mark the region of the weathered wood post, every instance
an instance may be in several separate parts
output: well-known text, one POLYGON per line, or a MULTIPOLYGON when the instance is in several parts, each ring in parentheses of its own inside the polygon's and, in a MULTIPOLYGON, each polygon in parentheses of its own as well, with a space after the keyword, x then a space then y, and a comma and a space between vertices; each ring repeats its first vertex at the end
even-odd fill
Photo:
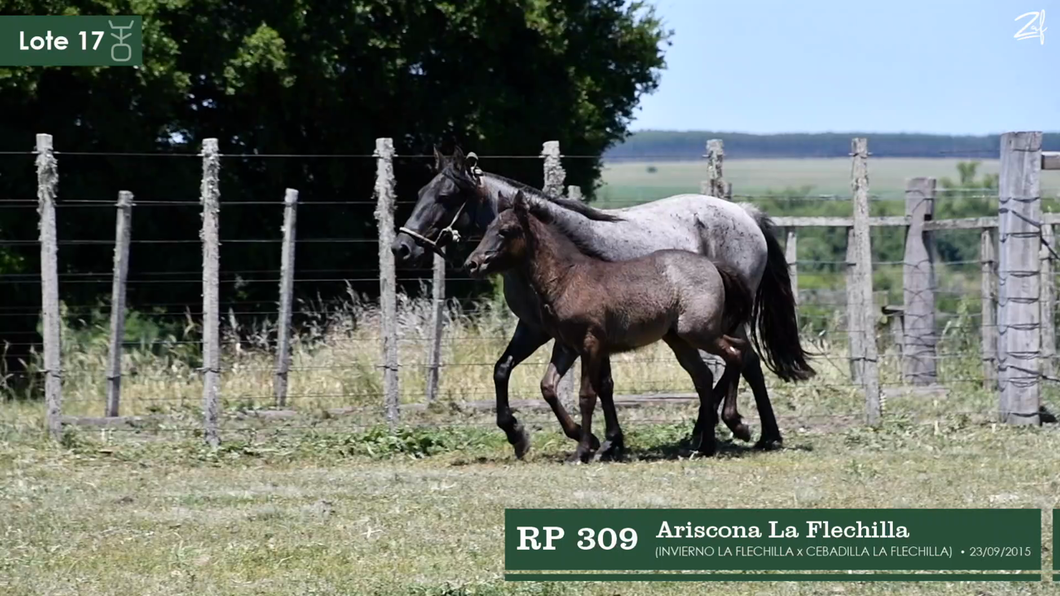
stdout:
POLYGON ((1041 344, 1040 273, 1041 225, 1040 174, 1042 163, 1041 148, 1042 132, 1009 132, 1001 136, 1001 161, 999 187, 999 298, 1000 310, 998 320, 999 347, 998 352, 1001 419, 1008 424, 1025 425, 1040 425, 1040 366, 1041 344))
POLYGON ((543 148, 541 153, 544 163, 543 169, 544 177, 544 183, 542 189, 545 194, 552 197, 561 197, 563 194, 565 178, 565 171, 562 165, 559 141, 548 141, 543 144, 543 148))
POLYGON ((799 299, 798 267, 797 262, 797 239, 798 241, 797 227, 791 226, 786 229, 785 258, 788 264, 791 290, 797 304, 799 299))
MULTIPOLYGON (((565 178, 565 171, 562 166, 560 146, 559 141, 548 141, 543 144, 542 154, 543 162, 544 185, 542 189, 545 194, 551 197, 563 197, 565 178)), ((557 386, 557 394, 562 403, 569 404, 574 403, 574 380, 580 363, 575 363, 561 379, 557 386)))
POLYGON ((274 381, 274 394, 276 407, 281 408, 286 406, 288 388, 290 361, 290 348, 294 274, 295 269, 296 231, 297 204, 299 193, 297 189, 285 189, 284 205, 283 242, 281 252, 281 266, 279 296, 279 314, 277 324, 277 357, 274 381))
POLYGON ((1041 238, 1042 244, 1039 252, 1040 264, 1040 281, 1041 337, 1041 374, 1046 378, 1054 377, 1054 360, 1056 353, 1055 306, 1055 294, 1054 271, 1053 264, 1055 239, 1053 225, 1042 223, 1041 238))
POLYGON ((441 350, 445 311, 445 257, 435 254, 433 259, 432 292, 432 319, 430 347, 428 358, 426 397, 428 404, 437 400, 440 382, 441 350))
POLYGON ((55 207, 58 189, 58 177, 57 162, 53 150, 53 137, 49 134, 37 134, 36 139, 36 163, 38 187, 39 237, 41 248, 42 330, 44 361, 46 413, 46 425, 51 438, 59 440, 62 433, 62 381, 61 358, 61 332, 57 264, 57 241, 55 207))
POLYGON ((910 221, 906 240, 903 273, 904 315, 904 336, 902 350, 902 371, 904 382, 916 385, 929 385, 937 382, 937 337, 935 325, 935 289, 936 283, 934 265, 933 234, 924 230, 925 221, 930 221, 933 216, 936 186, 935 178, 915 178, 908 180, 905 193, 906 213, 910 221))
POLYGON ((854 198, 853 223, 852 231, 854 248, 854 284, 857 289, 856 317, 854 325, 858 338, 857 367, 860 371, 860 381, 863 386, 866 408, 866 419, 869 426, 881 423, 883 407, 878 378, 878 358, 875 334, 875 321, 873 303, 869 215, 868 147, 866 138, 856 138, 852 140, 853 178, 852 182, 854 198))
POLYGON ((117 204, 115 249, 114 247, 109 349, 107 368, 107 399, 105 417, 119 417, 122 373, 122 360, 125 323, 125 306, 130 243, 131 239, 131 217, 133 194, 127 191, 120 191, 117 204))
POLYGON ((998 347, 997 318, 998 309, 997 294, 997 239, 996 228, 984 227, 981 231, 980 256, 981 272, 981 353, 983 365, 984 389, 994 391, 998 389, 998 362, 997 351, 998 347))
POLYGON ((582 191, 580 187, 575 185, 569 185, 568 188, 567 196, 569 200, 575 201, 582 202, 584 199, 582 191))
POLYGON ((845 262, 846 308, 847 315, 848 355, 851 379, 854 384, 862 384, 861 369, 858 364, 859 354, 861 354, 861 335, 857 332, 858 328, 860 301, 860 294, 858 290, 856 273, 857 265, 856 244, 854 236, 854 228, 850 226, 847 230, 847 238, 845 262))
POLYGON ((701 184, 701 193, 710 196, 731 200, 731 186, 724 181, 723 171, 724 151, 722 139, 711 139, 706 142, 706 157, 708 161, 708 179, 701 184))
POLYGON ((395 185, 393 162, 395 151, 392 138, 377 138, 374 152, 377 166, 375 188, 377 203, 375 214, 378 230, 378 249, 379 253, 383 352, 384 362, 384 396, 386 419, 392 431, 397 426, 399 419, 398 337, 396 305, 396 270, 394 256, 391 250, 394 234, 395 185))
POLYGON ((203 262, 203 342, 202 347, 204 438, 209 447, 217 447, 220 443, 218 426, 219 412, 220 357, 219 310, 219 176, 220 160, 218 139, 214 138, 203 139, 203 170, 201 183, 203 262))

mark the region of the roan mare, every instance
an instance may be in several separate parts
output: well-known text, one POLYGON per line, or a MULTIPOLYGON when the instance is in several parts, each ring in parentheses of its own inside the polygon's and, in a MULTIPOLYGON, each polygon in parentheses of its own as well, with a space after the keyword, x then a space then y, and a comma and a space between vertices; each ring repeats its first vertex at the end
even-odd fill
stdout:
MULTIPOLYGON (((523 190, 527 201, 546 214, 585 250, 601 260, 620 261, 644 256, 657 250, 674 249, 699 253, 736 272, 744 284, 754 292, 751 323, 739 331, 739 339, 753 338, 757 350, 746 350, 741 372, 752 389, 762 426, 756 447, 768 449, 781 446, 782 439, 766 389, 759 353, 765 357, 766 365, 784 381, 808 380, 815 374, 800 343, 794 297, 791 290, 787 263, 769 218, 752 205, 743 205, 704 195, 682 194, 619 210, 599 210, 577 201, 551 197, 518 182, 480 170, 473 154, 466 157, 459 148, 448 159, 435 150, 437 175, 419 191, 419 198, 404 226, 400 228, 391 248, 399 265, 425 262, 428 250, 441 254, 444 246, 474 231, 483 231, 508 204, 515 191, 523 190)), ((494 367, 497 423, 520 458, 530 448, 529 437, 509 408, 508 382, 512 369, 552 338, 540 322, 540 307, 526 280, 513 270, 503 274, 505 301, 519 320, 508 346, 494 367)), ((557 341, 540 388, 568 437, 579 441, 582 434, 558 399, 556 387, 577 356, 557 341)), ((703 354, 691 359, 679 357, 680 365, 695 378, 712 378, 703 354)), ((750 434, 737 413, 733 419, 722 417, 736 435, 747 440, 750 434)), ((609 358, 602 365, 601 396, 613 392, 609 358)), ((697 429, 704 424, 701 414, 697 429)), ((620 439, 611 445, 621 447, 620 439)))
POLYGON ((611 394, 600 392, 602 363, 612 353, 634 350, 662 340, 682 359, 699 359, 698 349, 720 356, 727 366, 715 392, 707 379, 692 377, 701 399, 700 418, 706 420, 695 439, 702 453, 714 455, 717 393, 726 393, 726 409, 735 407, 736 382, 748 342, 731 336, 749 322, 754 297, 736 273, 699 254, 678 250, 660 250, 635 259, 613 262, 600 260, 582 252, 575 241, 565 235, 561 226, 552 226, 549 211, 528 204, 521 190, 514 196, 512 208, 499 213, 464 266, 476 278, 516 269, 527 281, 541 307, 541 322, 548 333, 582 358, 580 398, 581 434, 577 450, 568 461, 583 462, 593 455, 592 416, 600 393, 606 424, 605 440, 595 455, 607 453, 613 441, 622 436, 611 394))

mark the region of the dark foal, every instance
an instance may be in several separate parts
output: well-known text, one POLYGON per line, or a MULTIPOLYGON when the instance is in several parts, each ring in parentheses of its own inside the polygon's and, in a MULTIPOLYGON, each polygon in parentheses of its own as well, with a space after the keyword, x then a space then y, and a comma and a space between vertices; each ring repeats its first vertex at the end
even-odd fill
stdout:
MULTIPOLYGON (((603 402, 608 441, 621 435, 610 389, 601 387, 608 354, 639 349, 663 339, 682 361, 700 361, 697 349, 721 356, 727 367, 716 389, 726 392, 725 401, 735 403, 736 383, 748 342, 734 335, 751 317, 752 295, 736 274, 701 255, 681 250, 663 250, 632 260, 609 262, 588 256, 556 226, 547 223, 547 214, 532 206, 519 191, 514 198, 513 207, 499 214, 465 264, 472 275, 478 277, 519 268, 541 303, 543 324, 556 341, 572 348, 582 359, 580 399, 581 423, 579 444, 570 461, 586 461, 593 453, 591 420, 598 394, 603 402)), ((707 421, 697 427, 699 452, 712 456, 716 450, 715 433, 718 397, 711 387, 710 369, 692 376, 701 400, 700 419, 707 421)))

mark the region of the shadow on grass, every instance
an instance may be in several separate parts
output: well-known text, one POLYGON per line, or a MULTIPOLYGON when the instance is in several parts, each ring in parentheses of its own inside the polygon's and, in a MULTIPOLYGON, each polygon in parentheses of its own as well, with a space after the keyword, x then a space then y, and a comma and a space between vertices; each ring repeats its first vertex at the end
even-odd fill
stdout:
MULTIPOLYGON (((615 464, 663 461, 676 461, 693 459, 707 461, 719 459, 734 459, 750 457, 765 457, 786 451, 813 452, 813 447, 807 444, 787 445, 779 449, 765 450, 756 448, 753 444, 724 440, 717 441, 717 453, 711 458, 701 455, 693 449, 691 438, 686 438, 674 444, 653 445, 646 447, 628 447, 620 457, 603 456, 597 463, 590 460, 589 464, 615 464)), ((519 462, 511 453, 470 458, 460 458, 450 464, 455 467, 474 465, 510 465, 519 462)), ((531 452, 526 459, 526 463, 566 464, 568 459, 574 452, 574 442, 570 448, 557 451, 531 452)))

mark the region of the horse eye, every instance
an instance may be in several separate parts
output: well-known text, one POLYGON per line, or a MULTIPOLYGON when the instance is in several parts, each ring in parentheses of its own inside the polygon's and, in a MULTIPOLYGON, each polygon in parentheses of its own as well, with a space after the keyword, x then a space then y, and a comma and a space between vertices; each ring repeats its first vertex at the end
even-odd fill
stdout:
POLYGON ((499 236, 503 238, 508 238, 511 234, 511 230, 506 228, 502 228, 498 230, 498 232, 499 236))

